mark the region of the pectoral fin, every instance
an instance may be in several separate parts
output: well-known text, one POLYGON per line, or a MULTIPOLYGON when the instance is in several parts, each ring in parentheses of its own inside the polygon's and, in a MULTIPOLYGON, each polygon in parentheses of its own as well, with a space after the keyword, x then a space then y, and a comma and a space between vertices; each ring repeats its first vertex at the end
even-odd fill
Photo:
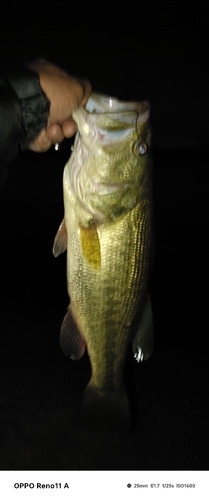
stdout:
POLYGON ((65 252, 67 248, 67 234, 65 222, 64 218, 62 222, 60 225, 56 235, 55 238, 52 252, 55 257, 59 256, 60 254, 65 252))
POLYGON ((96 269, 100 269, 101 264, 100 243, 97 231, 96 226, 93 222, 89 227, 80 227, 80 240, 84 259, 88 262, 88 264, 96 269))

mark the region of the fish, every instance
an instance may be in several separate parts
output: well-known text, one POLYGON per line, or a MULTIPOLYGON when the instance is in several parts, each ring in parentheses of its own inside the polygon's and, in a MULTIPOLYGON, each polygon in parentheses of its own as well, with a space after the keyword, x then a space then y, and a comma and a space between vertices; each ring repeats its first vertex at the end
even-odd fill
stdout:
POLYGON ((103 94, 92 93, 85 108, 78 108, 72 115, 78 126, 72 153, 64 169, 63 181, 64 217, 54 241, 53 253, 56 257, 67 250, 67 285, 70 303, 62 324, 60 334, 60 345, 63 353, 72 359, 79 360, 87 350, 91 366, 91 378, 85 390, 84 399, 91 418, 102 415, 107 420, 111 414, 118 418, 130 419, 130 413, 125 378, 125 368, 131 344, 135 358, 139 363, 149 358, 153 350, 154 336, 152 309, 149 291, 149 284, 153 247, 153 201, 152 162, 152 136, 150 122, 150 106, 147 101, 137 102, 126 102, 103 94))

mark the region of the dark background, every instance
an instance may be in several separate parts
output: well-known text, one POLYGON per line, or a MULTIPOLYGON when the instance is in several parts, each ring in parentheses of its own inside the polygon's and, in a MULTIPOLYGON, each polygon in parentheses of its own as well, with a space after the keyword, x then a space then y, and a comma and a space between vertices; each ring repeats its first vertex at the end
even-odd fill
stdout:
POLYGON ((182 3, 160 2, 132 3, 114 16, 111 5, 101 4, 67 6, 61 2, 56 7, 45 4, 6 6, 1 20, 0 41, 1 64, 3 68, 40 56, 50 59, 77 76, 88 77, 94 90, 123 99, 150 99, 154 145, 154 194, 156 243, 154 265, 150 286, 154 314, 156 343, 154 354, 148 362, 139 367, 131 358, 128 363, 128 372, 135 388, 136 425, 131 434, 81 428, 78 424, 79 409, 83 391, 90 377, 90 368, 87 355, 79 362, 70 361, 61 354, 58 342, 59 330, 68 302, 66 287, 65 254, 55 261, 52 254, 53 239, 63 216, 62 189, 62 171, 70 152, 71 141, 64 141, 60 152, 52 150, 42 156, 26 151, 10 166, 8 178, 0 192, 0 340, 1 344, 0 355, 0 469, 74 469, 205 470, 209 468, 208 391, 208 291, 209 269, 208 256, 209 188, 208 141, 208 72, 207 13, 206 4, 202 1, 188 8, 182 3))

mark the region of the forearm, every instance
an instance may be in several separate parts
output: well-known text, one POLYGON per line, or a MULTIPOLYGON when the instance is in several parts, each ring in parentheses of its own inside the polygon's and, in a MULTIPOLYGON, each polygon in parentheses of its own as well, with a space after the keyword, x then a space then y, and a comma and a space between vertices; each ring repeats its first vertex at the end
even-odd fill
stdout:
POLYGON ((15 159, 18 154, 19 149, 28 149, 30 144, 38 135, 42 129, 46 127, 49 113, 50 103, 40 87, 38 75, 31 71, 23 69, 23 70, 5 75, 0 80, 0 183, 5 179, 8 164, 15 159))

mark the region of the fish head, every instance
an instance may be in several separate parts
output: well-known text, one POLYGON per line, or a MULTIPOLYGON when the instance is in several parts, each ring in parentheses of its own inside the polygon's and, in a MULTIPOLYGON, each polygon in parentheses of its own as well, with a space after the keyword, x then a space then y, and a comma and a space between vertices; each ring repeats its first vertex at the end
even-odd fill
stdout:
POLYGON ((101 220, 114 219, 135 206, 139 200, 149 188, 149 171, 151 163, 151 134, 149 118, 150 114, 150 106, 148 102, 125 102, 109 97, 93 93, 87 104, 86 109, 80 108, 72 114, 79 127, 75 144, 71 177, 74 188, 81 200, 93 215, 95 220, 101 220))

